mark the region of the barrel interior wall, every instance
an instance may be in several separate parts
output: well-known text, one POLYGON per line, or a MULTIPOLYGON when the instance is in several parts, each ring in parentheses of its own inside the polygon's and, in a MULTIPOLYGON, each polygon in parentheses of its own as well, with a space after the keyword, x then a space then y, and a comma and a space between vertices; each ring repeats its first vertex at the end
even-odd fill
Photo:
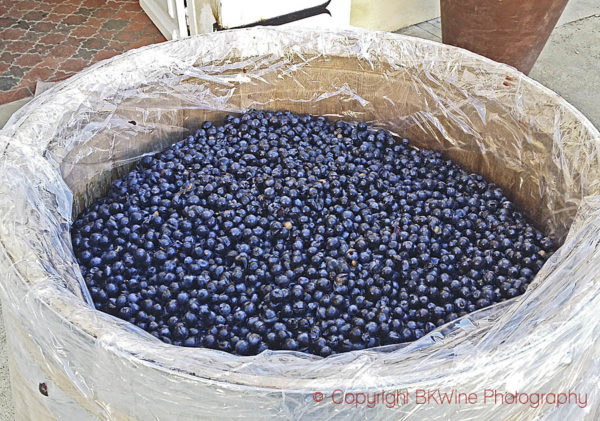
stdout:
MULTIPOLYGON (((364 120, 391 131, 402 137, 409 137, 415 146, 441 151, 448 158, 498 184, 535 224, 559 241, 564 237, 576 210, 576 206, 567 207, 564 197, 569 197, 559 169, 552 159, 553 127, 540 127, 536 121, 522 121, 501 103, 471 94, 465 98, 465 91, 451 84, 438 84, 435 73, 412 73, 410 68, 379 64, 374 68, 361 60, 343 57, 309 60, 294 72, 270 72, 247 83, 234 78, 227 90, 219 83, 191 78, 172 86, 164 83, 142 87, 140 97, 125 98, 110 117, 110 124, 69 151, 62 164, 62 175, 74 194, 74 216, 108 190, 112 181, 130 171, 141 156, 161 150, 198 128, 204 120, 220 121, 228 113, 250 108, 281 110, 327 116, 334 119, 364 120), (217 110, 201 96, 181 98, 182 85, 224 97, 223 110, 217 110), (559 208, 567 211, 555 212, 559 208)), ((233 67, 243 76, 248 70, 240 64, 236 67, 229 62, 225 71, 232 74, 233 67)), ((214 63, 214 69, 224 68, 223 63, 214 63)), ((90 127, 98 123, 88 115, 90 127)))

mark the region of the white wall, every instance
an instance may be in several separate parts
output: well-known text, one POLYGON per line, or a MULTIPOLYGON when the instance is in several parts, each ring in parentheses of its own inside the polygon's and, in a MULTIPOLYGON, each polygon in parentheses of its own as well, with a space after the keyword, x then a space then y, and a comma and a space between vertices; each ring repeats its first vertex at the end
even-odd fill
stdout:
POLYGON ((352 0, 351 19, 351 24, 369 29, 387 31, 392 31, 432 19, 440 16, 440 7, 439 0, 352 0))

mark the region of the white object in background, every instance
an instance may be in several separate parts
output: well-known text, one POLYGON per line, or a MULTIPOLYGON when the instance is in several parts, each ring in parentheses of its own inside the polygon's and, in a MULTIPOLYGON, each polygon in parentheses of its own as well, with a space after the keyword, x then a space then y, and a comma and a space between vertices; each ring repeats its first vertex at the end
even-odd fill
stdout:
POLYGON ((144 11, 161 32, 167 39, 178 39, 188 37, 189 33, 186 20, 186 8, 183 0, 140 0, 140 5, 144 11))
MULTIPOLYGON (((187 7, 183 0, 140 0, 140 5, 154 23, 167 39, 178 39, 197 34, 213 32, 216 26, 223 29, 233 28, 250 24, 323 4, 325 0, 187 0, 187 7)), ((351 25, 375 30, 392 31, 432 19, 440 15, 439 0, 332 0, 327 9, 332 15, 323 14, 293 22, 288 25, 338 27, 351 25)))
POLYGON ((215 29, 216 18, 217 0, 187 0, 187 7, 189 27, 190 34, 193 35, 213 32, 215 29))
MULTIPOLYGON (((140 5, 153 22, 167 39, 178 39, 197 34, 213 32, 216 28, 225 29, 243 26, 295 12, 322 5, 328 1, 326 0, 219 0, 188 0, 184 5, 184 0, 140 0, 140 5)), ((351 0, 332 0, 326 8, 331 15, 324 13, 286 24, 291 25, 319 27, 341 27, 350 25, 350 18, 351 0)))
MULTIPOLYGON (((224 29, 238 27, 296 12, 325 4, 328 0, 256 0, 252 1, 244 0, 217 0, 216 13, 218 27, 224 29)), ((350 22, 350 16, 351 0, 332 0, 326 7, 331 15, 324 13, 289 23, 288 25, 296 25, 316 27, 322 26, 335 27, 348 26, 350 22)))
POLYGON ((393 31, 435 18, 440 16, 440 0, 352 0, 351 21, 351 25, 373 30, 393 31))

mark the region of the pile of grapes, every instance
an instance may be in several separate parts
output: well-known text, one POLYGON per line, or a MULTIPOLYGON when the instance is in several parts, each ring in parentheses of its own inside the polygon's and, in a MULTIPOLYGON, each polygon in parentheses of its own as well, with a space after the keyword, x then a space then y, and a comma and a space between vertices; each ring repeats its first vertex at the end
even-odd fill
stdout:
POLYGON ((553 242, 531 226, 498 187, 444 159, 439 153, 411 147, 408 140, 395 139, 388 131, 370 129, 366 123, 328 121, 322 117, 281 112, 250 111, 240 116, 228 116, 222 126, 206 122, 195 134, 154 155, 144 157, 130 174, 114 182, 108 194, 84 211, 72 224, 72 245, 97 309, 135 324, 165 342, 183 346, 212 348, 241 355, 252 355, 267 350, 295 350, 324 356, 355 350, 416 340, 435 328, 468 313, 522 294, 554 249, 553 242))

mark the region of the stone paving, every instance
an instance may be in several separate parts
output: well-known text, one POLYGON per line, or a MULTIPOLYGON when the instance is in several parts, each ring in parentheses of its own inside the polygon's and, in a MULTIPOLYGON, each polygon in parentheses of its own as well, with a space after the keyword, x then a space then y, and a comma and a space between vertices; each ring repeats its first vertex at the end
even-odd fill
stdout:
POLYGON ((0 0, 0 104, 11 102, 34 94, 36 83, 40 81, 56 81, 64 79, 94 63, 134 48, 166 40, 142 10, 137 0, 0 0))

